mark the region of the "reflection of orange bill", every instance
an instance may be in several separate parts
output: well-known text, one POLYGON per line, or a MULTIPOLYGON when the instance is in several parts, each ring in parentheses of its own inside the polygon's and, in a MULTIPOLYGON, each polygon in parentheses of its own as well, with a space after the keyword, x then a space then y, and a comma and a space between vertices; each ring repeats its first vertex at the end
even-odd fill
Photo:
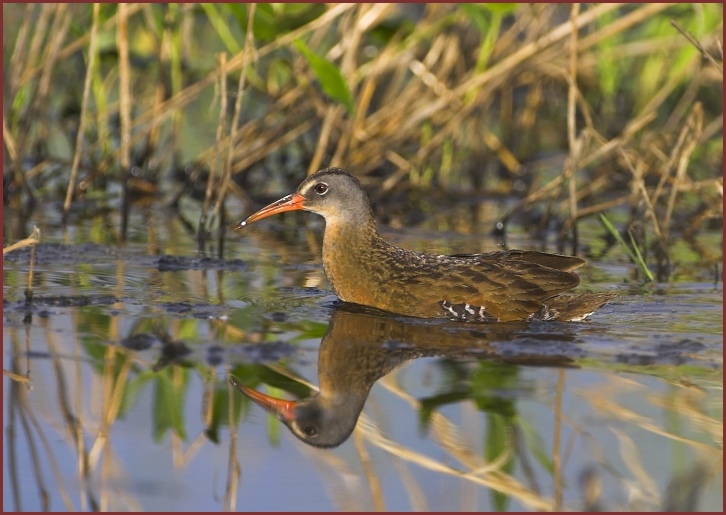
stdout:
POLYGON ((289 423, 294 419, 294 410, 297 402, 282 399, 278 399, 261 393, 253 389, 242 385, 236 377, 230 375, 229 379, 230 383, 241 392, 269 412, 273 414, 280 420, 289 423))

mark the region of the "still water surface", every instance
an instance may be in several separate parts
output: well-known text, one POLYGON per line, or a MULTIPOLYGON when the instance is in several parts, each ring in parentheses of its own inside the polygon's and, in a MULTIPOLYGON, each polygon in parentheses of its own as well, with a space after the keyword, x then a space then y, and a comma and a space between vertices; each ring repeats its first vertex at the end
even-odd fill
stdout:
MULTIPOLYGON (((6 245, 28 234, 34 224, 42 229, 42 243, 36 248, 32 305, 25 304, 29 255, 27 248, 4 256, 4 370, 30 378, 26 383, 4 376, 4 510, 224 510, 297 511, 354 510, 505 511, 555 509, 642 510, 723 510, 722 423, 722 283, 712 267, 685 251, 675 260, 676 278, 668 284, 642 285, 635 268, 617 249, 582 270, 580 290, 616 291, 621 295, 584 323, 478 324, 414 320, 337 305, 319 265, 322 225, 310 215, 278 217, 227 239, 222 256, 199 257, 194 238, 179 221, 158 210, 132 217, 129 243, 116 247, 111 234, 118 221, 88 220, 62 231, 52 206, 20 228, 6 212, 6 245), (228 384, 230 373, 246 386, 279 398, 306 399, 318 394, 315 414, 330 450, 309 445, 228 384)), ((383 229, 384 237, 404 247, 433 252, 477 252, 497 249, 489 234, 458 234, 433 221, 430 227, 408 230, 383 229)), ((555 251, 514 235, 509 247, 555 251)), ((595 243, 600 230, 583 226, 581 239, 595 243)), ((705 235, 705 245, 719 244, 719 235, 705 235)))

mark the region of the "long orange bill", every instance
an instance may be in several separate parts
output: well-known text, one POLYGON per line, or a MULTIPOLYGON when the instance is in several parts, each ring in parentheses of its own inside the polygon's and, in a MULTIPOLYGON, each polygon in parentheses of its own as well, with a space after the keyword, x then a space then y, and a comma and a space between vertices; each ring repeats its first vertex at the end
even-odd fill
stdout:
POLYGON ((242 385, 236 378, 230 376, 229 380, 232 385, 249 398, 282 421, 289 423, 295 418, 295 407, 298 402, 281 399, 278 399, 261 393, 255 390, 242 385))
POLYGON ((281 212, 291 211, 304 209, 304 204, 305 198, 297 193, 293 193, 259 210, 237 224, 234 228, 234 230, 239 230, 253 222, 281 212))

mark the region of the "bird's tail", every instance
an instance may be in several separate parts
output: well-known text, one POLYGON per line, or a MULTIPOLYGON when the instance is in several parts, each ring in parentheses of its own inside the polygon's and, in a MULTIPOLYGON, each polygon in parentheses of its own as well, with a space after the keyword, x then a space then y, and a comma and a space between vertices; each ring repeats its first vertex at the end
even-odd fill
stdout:
POLYGON ((585 294, 564 295, 560 295, 547 300, 541 309, 529 317, 530 320, 549 320, 572 321, 581 321, 605 304, 617 296, 617 293, 583 293, 585 294))

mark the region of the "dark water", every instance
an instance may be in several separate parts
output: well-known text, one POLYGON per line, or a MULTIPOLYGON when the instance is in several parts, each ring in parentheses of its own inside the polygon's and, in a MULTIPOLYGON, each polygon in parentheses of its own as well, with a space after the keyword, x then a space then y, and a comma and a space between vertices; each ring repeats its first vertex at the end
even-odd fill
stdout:
MULTIPOLYGON (((549 509, 658 510, 722 510, 723 296, 719 273, 681 242, 676 244, 673 281, 643 286, 636 269, 617 248, 582 271, 580 290, 616 291, 621 295, 584 323, 476 324, 415 320, 337 305, 320 267, 321 222, 310 215, 278 217, 227 238, 222 256, 198 256, 195 239, 179 220, 158 209, 132 216, 128 244, 113 244, 118 220, 89 219, 61 231, 52 205, 20 228, 6 212, 6 245, 30 233, 34 224, 42 229, 42 243, 36 248, 32 303, 25 302, 29 252, 23 249, 4 256, 4 370, 30 378, 28 383, 4 377, 4 510, 13 510, 360 510, 501 511, 549 509), (317 424, 318 440, 338 447, 323 449, 307 444, 230 385, 230 373, 249 388, 280 398, 308 400, 317 424)), ((497 243, 484 231, 456 232, 438 219, 413 230, 384 229, 384 237, 408 248, 438 252, 494 251, 497 243)), ((514 233, 508 246, 554 251, 514 233)), ((579 237, 595 247, 601 230, 584 223, 579 237)), ((720 249, 720 234, 705 234, 700 244, 720 249)))

